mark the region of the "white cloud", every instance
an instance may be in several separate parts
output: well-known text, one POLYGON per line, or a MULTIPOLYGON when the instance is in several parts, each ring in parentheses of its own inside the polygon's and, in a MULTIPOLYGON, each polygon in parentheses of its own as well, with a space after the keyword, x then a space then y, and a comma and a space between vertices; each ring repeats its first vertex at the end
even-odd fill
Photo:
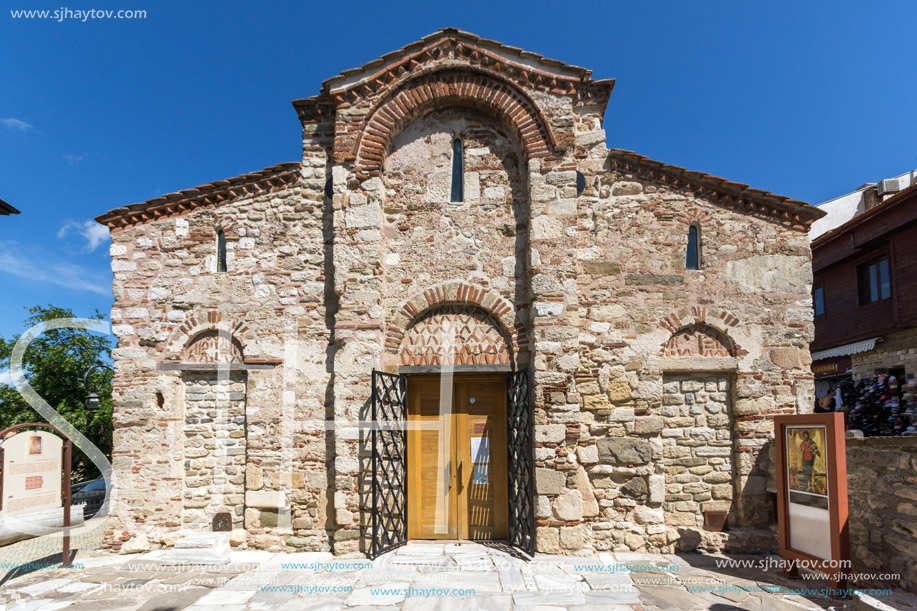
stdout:
POLYGON ((0 271, 30 280, 76 290, 86 291, 111 297, 111 288, 109 282, 101 274, 93 272, 81 266, 65 261, 59 260, 57 253, 39 251, 35 249, 24 250, 8 243, 0 245, 0 271))
POLYGON ((0 385, 14 386, 11 373, 10 373, 9 369, 5 369, 7 370, 0 371, 0 385))
POLYGON ((7 128, 16 131, 25 132, 33 129, 32 125, 26 122, 16 118, 11 118, 0 119, 0 122, 7 128))
POLYGON ((73 230, 87 240, 86 249, 89 252, 94 252, 102 243, 106 243, 109 239, 110 235, 108 228, 92 220, 85 220, 80 222, 71 221, 62 226, 57 235, 58 238, 64 238, 73 230))
POLYGON ((63 159, 67 162, 68 165, 75 165, 87 157, 89 155, 86 153, 82 153, 78 154, 67 154, 63 155, 63 159))

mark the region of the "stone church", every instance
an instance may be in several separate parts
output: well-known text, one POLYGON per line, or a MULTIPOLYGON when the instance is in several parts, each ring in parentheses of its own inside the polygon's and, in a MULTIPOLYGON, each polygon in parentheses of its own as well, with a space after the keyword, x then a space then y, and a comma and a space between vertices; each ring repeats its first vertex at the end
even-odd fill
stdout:
POLYGON ((114 499, 106 545, 169 546, 187 533, 225 531, 236 548, 323 550, 374 556, 412 539, 499 540, 526 552, 577 554, 591 551, 770 550, 776 546, 773 483, 773 415, 809 411, 815 393, 808 345, 813 335, 809 225, 823 213, 803 202, 607 146, 604 124, 628 119, 605 115, 614 80, 593 80, 591 71, 453 29, 446 29, 323 82, 320 95, 292 101, 302 127, 302 159, 112 210, 96 219, 111 228, 115 376, 114 499))

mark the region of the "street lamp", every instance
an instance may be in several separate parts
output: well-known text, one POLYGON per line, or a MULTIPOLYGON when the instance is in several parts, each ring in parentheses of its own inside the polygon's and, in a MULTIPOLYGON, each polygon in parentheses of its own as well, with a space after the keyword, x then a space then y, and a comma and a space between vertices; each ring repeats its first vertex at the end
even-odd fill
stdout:
POLYGON ((90 414, 96 414, 100 407, 101 401, 98 392, 99 386, 89 387, 89 377, 95 370, 103 368, 113 372, 112 368, 100 362, 96 362, 88 368, 84 375, 83 384, 89 391, 85 399, 85 405, 90 414))

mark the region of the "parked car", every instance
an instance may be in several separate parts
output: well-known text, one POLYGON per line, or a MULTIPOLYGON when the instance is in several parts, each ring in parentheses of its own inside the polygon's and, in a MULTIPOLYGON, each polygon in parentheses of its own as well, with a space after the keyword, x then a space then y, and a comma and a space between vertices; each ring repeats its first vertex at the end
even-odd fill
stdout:
POLYGON ((72 505, 84 505, 84 518, 87 520, 95 515, 101 507, 104 501, 106 492, 105 480, 102 478, 92 480, 71 485, 72 505))

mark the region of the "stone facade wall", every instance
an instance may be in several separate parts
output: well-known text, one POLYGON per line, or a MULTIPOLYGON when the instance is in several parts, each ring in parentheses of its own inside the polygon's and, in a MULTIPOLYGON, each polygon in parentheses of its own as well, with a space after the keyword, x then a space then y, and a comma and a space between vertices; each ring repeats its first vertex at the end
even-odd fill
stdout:
POLYGON ((911 592, 917 591, 917 438, 913 437, 846 438, 846 455, 848 475, 849 535, 853 566, 850 572, 864 574, 898 574, 901 579, 866 580, 857 584, 861 586, 890 587, 911 592))
MULTIPOLYGON (((326 529, 328 474, 324 429, 326 392, 329 379, 325 364, 330 332, 326 318, 323 217, 324 157, 314 165, 307 160, 284 185, 264 187, 210 206, 113 231, 111 248, 115 303, 110 313, 117 344, 113 398, 116 405, 113 462, 116 489, 109 546, 117 548, 125 537, 141 534, 153 545, 169 545, 186 531, 207 527, 217 508, 184 498, 189 494, 196 499, 206 487, 184 486, 206 481, 213 457, 197 456, 200 428, 185 419, 196 419, 195 393, 187 393, 182 370, 162 369, 170 364, 208 362, 208 348, 196 349, 195 339, 217 331, 233 338, 225 360, 247 368, 240 360, 258 363, 247 374, 244 399, 232 399, 232 411, 244 407, 244 428, 247 451, 246 474, 234 473, 225 480, 235 487, 243 476, 246 483, 244 528, 239 515, 238 490, 232 488, 233 544, 266 548, 287 543, 317 549, 329 547, 326 529), (227 238, 227 272, 216 272, 216 228, 222 228, 227 238), (261 511, 280 516, 281 527, 262 528, 261 511)), ((221 468, 237 469, 237 458, 229 455, 221 468)), ((214 430, 214 440, 224 433, 214 430)), ((229 431, 232 440, 240 431, 229 431)))
POLYGON ((855 379, 868 378, 876 378, 879 372, 887 372, 891 368, 903 367, 907 374, 917 374, 917 327, 885 335, 882 342, 877 343, 873 350, 857 354, 851 356, 852 366, 852 372, 855 379))
POLYGON ((233 528, 243 528, 244 512, 246 459, 245 384, 244 376, 237 373, 222 379, 215 373, 202 374, 185 374, 183 381, 185 386, 184 399, 185 407, 184 428, 184 469, 183 496, 184 510, 181 521, 183 525, 208 531, 214 514, 224 512, 231 513, 233 528))
POLYGON ((366 551, 372 515, 369 430, 371 370, 432 363, 446 323, 460 326, 456 362, 534 368, 537 547, 540 551, 574 553, 598 549, 668 551, 681 547, 771 546, 765 446, 773 433, 771 415, 807 409, 815 395, 807 346, 813 335, 810 255, 805 226, 755 205, 663 175, 606 146, 603 116, 611 84, 589 80, 587 71, 554 63, 508 69, 487 50, 445 36, 403 60, 391 57, 379 68, 387 74, 358 83, 354 75, 330 81, 321 97, 295 102, 303 125, 303 160, 295 180, 266 178, 229 196, 149 218, 137 217, 112 232, 112 266, 115 273, 115 466, 122 501, 113 540, 142 530, 155 543, 168 543, 180 529, 183 464, 182 372, 175 368, 196 336, 222 328, 238 342, 238 360, 230 343, 218 351, 247 373, 245 408, 247 443, 244 528, 233 534, 237 545, 366 551), (703 502, 729 503, 731 531, 714 537, 700 531, 703 502), (454 138, 463 141, 465 201, 449 202, 454 138), (688 226, 701 228, 702 269, 685 270, 688 226), (216 273, 214 234, 218 227, 228 236, 228 272, 216 273), (688 393, 706 393, 707 403, 687 406, 688 393))

